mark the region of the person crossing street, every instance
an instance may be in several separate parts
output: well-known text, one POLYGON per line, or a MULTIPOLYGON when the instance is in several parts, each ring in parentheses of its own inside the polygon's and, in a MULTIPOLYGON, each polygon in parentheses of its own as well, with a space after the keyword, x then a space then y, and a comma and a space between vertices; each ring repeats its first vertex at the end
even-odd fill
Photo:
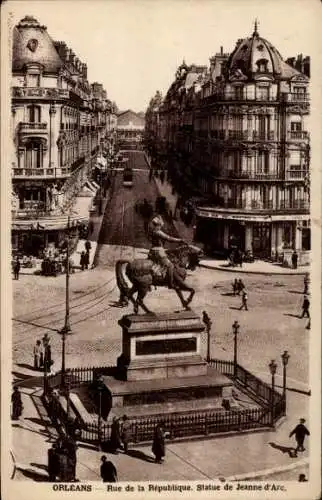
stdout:
POLYGON ((242 303, 239 309, 240 310, 246 309, 244 310, 248 311, 248 296, 246 290, 244 289, 242 293, 242 303))

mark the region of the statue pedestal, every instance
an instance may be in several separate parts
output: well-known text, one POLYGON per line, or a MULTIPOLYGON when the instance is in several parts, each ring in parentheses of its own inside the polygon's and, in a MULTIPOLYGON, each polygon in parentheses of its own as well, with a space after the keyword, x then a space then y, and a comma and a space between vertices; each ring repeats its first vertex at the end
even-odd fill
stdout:
POLYGON ((175 314, 162 314, 155 316, 144 315, 146 316, 132 315, 125 316, 118 322, 122 328, 123 340, 123 350, 122 355, 119 359, 119 365, 128 381, 134 381, 203 375, 207 373, 207 365, 201 356, 201 334, 204 330, 204 325, 196 314, 188 311, 175 314))
POLYGON ((135 415, 139 410, 147 414, 158 413, 169 413, 180 410, 190 400, 192 406, 196 409, 204 407, 210 408, 223 397, 229 398, 233 385, 232 381, 208 365, 201 355, 201 335, 205 328, 199 317, 194 312, 188 311, 171 314, 161 314, 156 316, 142 315, 131 315, 123 316, 119 322, 122 329, 123 350, 122 354, 118 359, 118 370, 121 376, 118 380, 110 376, 103 377, 103 381, 112 401, 112 414, 116 415, 118 410, 135 415))

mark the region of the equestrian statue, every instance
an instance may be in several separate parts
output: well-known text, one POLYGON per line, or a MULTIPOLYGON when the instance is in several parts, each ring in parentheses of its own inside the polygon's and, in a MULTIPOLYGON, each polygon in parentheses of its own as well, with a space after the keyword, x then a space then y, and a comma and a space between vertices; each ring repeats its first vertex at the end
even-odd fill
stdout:
POLYGON ((173 237, 165 233, 163 230, 164 223, 161 216, 155 216, 151 222, 150 238, 152 245, 147 258, 136 259, 132 261, 126 260, 118 260, 116 263, 116 279, 118 287, 120 291, 120 305, 127 305, 130 300, 134 306, 134 313, 137 314, 140 306, 147 313, 153 314, 144 303, 144 299, 146 295, 152 288, 152 286, 166 286, 176 292, 180 300, 182 305, 186 310, 190 310, 189 306, 195 293, 194 289, 188 286, 185 282, 187 270, 195 270, 198 264, 202 251, 200 248, 187 244, 182 239, 173 237), (169 250, 164 249, 164 242, 172 242, 180 244, 177 248, 169 250), (188 298, 185 299, 182 292, 189 292, 188 298), (136 292, 136 298, 133 297, 136 292))

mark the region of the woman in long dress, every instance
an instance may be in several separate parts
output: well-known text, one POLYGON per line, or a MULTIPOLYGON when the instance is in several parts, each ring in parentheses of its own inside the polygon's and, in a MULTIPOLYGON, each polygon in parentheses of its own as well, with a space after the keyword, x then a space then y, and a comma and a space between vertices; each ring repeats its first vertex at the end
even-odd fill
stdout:
POLYGON ((169 433, 164 430, 164 424, 162 423, 158 423, 155 429, 152 447, 152 451, 155 456, 155 462, 158 463, 162 463, 163 460, 165 456, 165 438, 169 433))

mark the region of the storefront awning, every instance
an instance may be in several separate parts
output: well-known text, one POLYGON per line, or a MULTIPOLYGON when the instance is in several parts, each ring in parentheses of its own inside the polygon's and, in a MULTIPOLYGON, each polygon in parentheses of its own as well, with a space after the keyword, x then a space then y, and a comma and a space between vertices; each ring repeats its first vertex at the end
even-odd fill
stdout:
POLYGON ((221 211, 215 211, 204 209, 197 208, 196 213, 198 217, 210 219, 233 220, 247 222, 245 221, 256 222, 267 222, 271 221, 271 215, 258 215, 252 214, 236 213, 232 213, 221 211))
POLYGON ((309 220, 310 218, 309 214, 262 214, 239 212, 234 212, 230 210, 224 210, 199 207, 196 210, 196 215, 201 218, 209 219, 226 220, 233 220, 245 222, 257 222, 300 221, 309 220))

